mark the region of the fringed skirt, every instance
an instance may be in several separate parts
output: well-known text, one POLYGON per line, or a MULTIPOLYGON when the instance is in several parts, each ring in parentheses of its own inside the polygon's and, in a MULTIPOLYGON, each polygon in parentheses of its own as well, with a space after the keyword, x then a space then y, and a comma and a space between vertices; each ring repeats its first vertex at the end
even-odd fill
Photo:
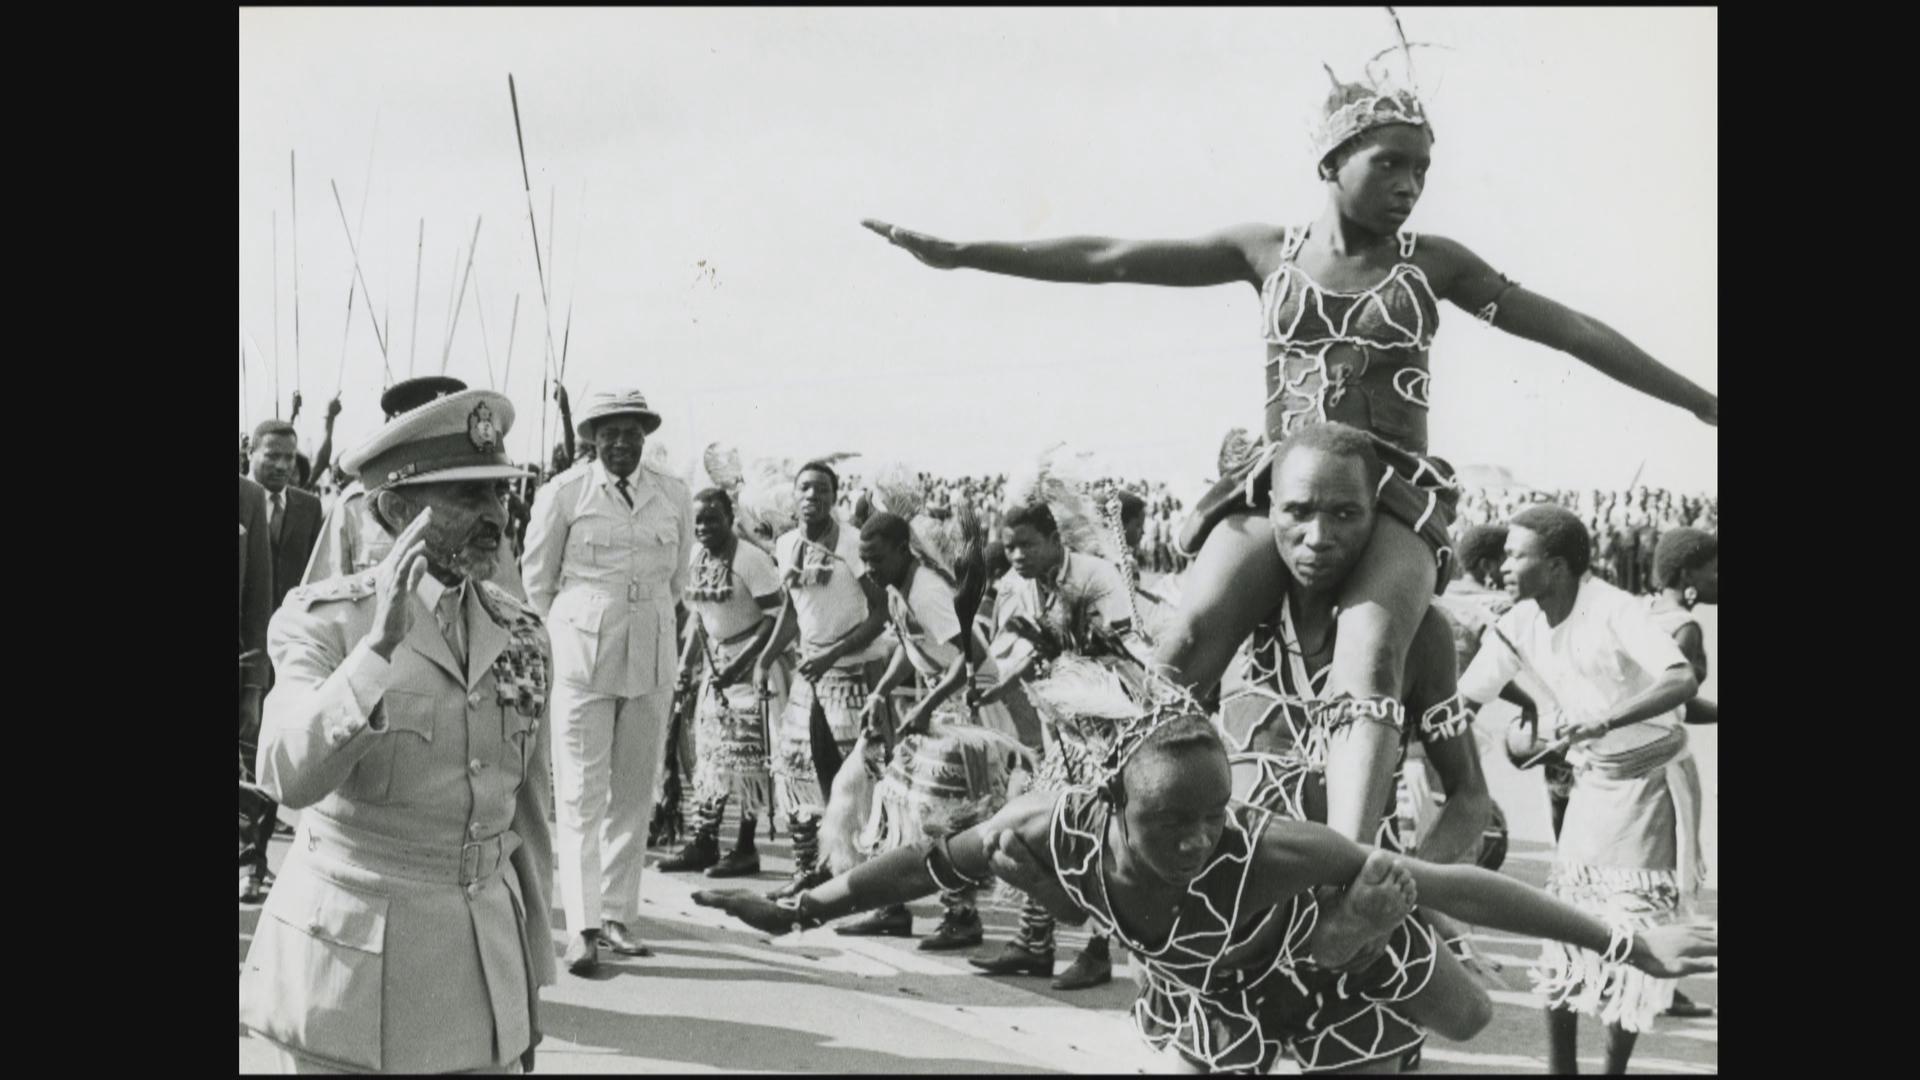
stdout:
MULTIPOLYGON (((1644 929, 1685 918, 1704 871, 1698 838, 1701 791, 1696 764, 1685 754, 1644 776, 1627 779, 1610 777, 1588 767, 1577 772, 1547 888, 1554 896, 1602 919, 1644 929)), ((1659 979, 1624 964, 1605 964, 1598 953, 1548 941, 1533 979, 1552 1006, 1585 1013, 1634 1033, 1652 1029, 1654 1017, 1671 1005, 1677 980, 1659 979)))
POLYGON ((832 668, 814 684, 795 676, 777 736, 779 745, 773 764, 773 777, 780 802, 789 812, 810 811, 817 815, 825 807, 826 797, 816 773, 812 751, 810 717, 817 696, 842 757, 850 753, 860 731, 860 711, 868 689, 861 668, 832 668))
MULTIPOLYGON (((743 814, 762 815, 771 808, 772 788, 768 739, 775 737, 788 699, 789 664, 784 659, 771 670, 768 685, 769 700, 762 700, 756 687, 739 682, 721 692, 702 682, 696 714, 696 763, 693 774, 696 793, 705 801, 725 796, 733 798, 743 814)), ((738 642, 715 647, 712 663, 723 669, 738 661, 741 651, 753 643, 753 635, 747 634, 738 642)))
POLYGON ((754 687, 737 684, 720 691, 702 685, 696 718, 698 757, 694 774, 695 790, 704 801, 732 796, 742 813, 759 817, 771 806, 772 790, 768 751, 762 727, 770 731, 768 720, 778 702, 763 702, 754 687))

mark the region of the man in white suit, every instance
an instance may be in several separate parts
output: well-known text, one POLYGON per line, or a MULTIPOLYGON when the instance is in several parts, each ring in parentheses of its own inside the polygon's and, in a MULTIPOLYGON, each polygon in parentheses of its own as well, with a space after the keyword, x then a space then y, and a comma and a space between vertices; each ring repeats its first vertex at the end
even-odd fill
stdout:
POLYGON ((684 482, 641 463, 645 440, 662 422, 637 390, 600 391, 589 400, 578 424, 580 437, 596 447, 596 460, 577 465, 540 488, 531 511, 522 569, 530 603, 548 622, 554 650, 554 751, 559 889, 570 939, 566 959, 570 971, 583 976, 597 967, 600 942, 624 956, 651 955, 628 927, 637 914, 647 822, 666 739, 676 664, 675 606, 683 594, 693 543, 691 497, 684 482))

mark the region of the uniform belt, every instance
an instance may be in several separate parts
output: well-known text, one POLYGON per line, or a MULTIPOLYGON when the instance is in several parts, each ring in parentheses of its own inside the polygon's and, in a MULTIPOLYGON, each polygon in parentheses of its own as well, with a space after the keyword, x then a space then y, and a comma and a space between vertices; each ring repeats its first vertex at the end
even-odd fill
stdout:
POLYGON ((639 582, 628 582, 623 586, 580 579, 563 579, 558 590, 562 595, 570 590, 577 589, 614 599, 624 596, 628 603, 657 600, 668 595, 667 591, 639 582))
POLYGON ((510 856, 520 845, 520 837, 510 829, 490 838, 470 840, 456 847, 410 843, 343 824, 308 810, 301 818, 300 829, 305 841, 296 838, 296 845, 303 843, 310 852, 373 872, 419 881, 466 886, 489 879, 508 865, 510 856))

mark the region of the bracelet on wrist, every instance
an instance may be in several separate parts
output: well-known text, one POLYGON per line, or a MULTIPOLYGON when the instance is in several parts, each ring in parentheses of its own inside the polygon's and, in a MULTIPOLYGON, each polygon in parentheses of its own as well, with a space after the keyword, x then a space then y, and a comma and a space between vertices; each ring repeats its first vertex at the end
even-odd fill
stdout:
POLYGON ((814 929, 824 925, 824 920, 805 911, 805 903, 812 898, 808 892, 803 892, 777 900, 775 904, 791 914, 790 932, 797 932, 814 929))

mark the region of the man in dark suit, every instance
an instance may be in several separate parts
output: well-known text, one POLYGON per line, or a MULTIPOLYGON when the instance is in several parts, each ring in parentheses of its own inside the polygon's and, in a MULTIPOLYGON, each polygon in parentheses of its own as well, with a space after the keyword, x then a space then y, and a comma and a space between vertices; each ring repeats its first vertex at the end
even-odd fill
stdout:
MULTIPOLYGON (((252 475, 268 500, 265 527, 268 543, 271 584, 270 611, 277 611, 288 592, 298 585, 318 539, 323 512, 319 499, 296 485, 298 447, 295 430, 289 421, 275 419, 261 422, 254 430, 250 456, 252 475)), ((267 846, 278 820, 272 803, 265 803, 254 822, 247 884, 241 896, 242 902, 262 902, 272 881, 267 867, 267 846)), ((267 686, 273 681, 269 670, 267 686)))
POLYGON ((294 427, 285 420, 262 421, 254 431, 250 461, 253 479, 265 489, 270 503, 268 520, 272 566, 272 607, 277 611, 287 592, 299 584, 319 536, 323 510, 318 498, 300 488, 296 482, 298 447, 294 427))
MULTIPOLYGON (((239 478, 239 720, 238 727, 242 781, 250 781, 262 714, 262 701, 269 682, 269 662, 266 653, 267 626, 273 609, 271 557, 266 491, 243 475, 239 478)), ((242 829, 241 865, 250 867, 242 902, 260 902, 267 886, 266 841, 271 835, 274 818, 272 804, 266 802, 262 821, 262 799, 251 797, 243 786, 242 813, 247 822, 242 829)))

